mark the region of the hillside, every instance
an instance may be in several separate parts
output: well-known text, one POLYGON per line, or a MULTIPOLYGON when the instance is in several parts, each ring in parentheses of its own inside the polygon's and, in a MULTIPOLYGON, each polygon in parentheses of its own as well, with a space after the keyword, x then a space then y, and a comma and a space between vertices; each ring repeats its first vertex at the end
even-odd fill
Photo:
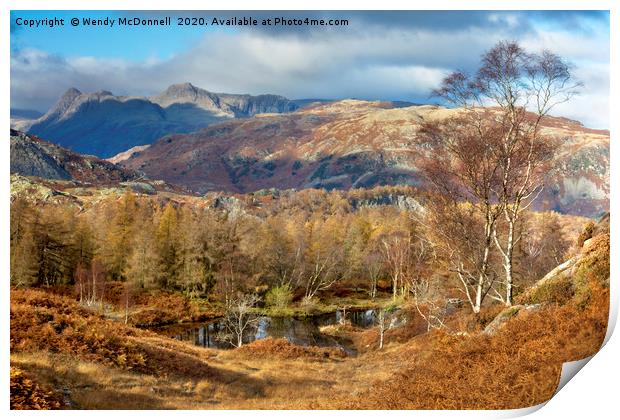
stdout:
MULTIPOLYGON (((419 185, 421 181, 415 168, 419 150, 415 139, 421 122, 446 117, 458 111, 428 105, 397 108, 391 103, 345 100, 327 104, 318 104, 287 114, 265 114, 246 119, 220 123, 193 133, 166 136, 144 150, 134 153, 120 164, 155 178, 185 186, 200 193, 211 191, 248 192, 268 188, 331 188, 342 189, 400 184, 419 185)), ((609 209, 609 135, 607 131, 589 129, 574 121, 550 117, 545 120, 545 132, 561 140, 561 147, 553 169, 549 174, 545 189, 539 200, 539 209, 549 209, 577 215, 592 216, 600 215, 609 209)))
POLYGON ((122 324, 79 304, 71 294, 45 289, 11 289, 11 405, 16 408, 148 409, 161 408, 210 409, 508 409, 528 407, 547 401, 555 392, 563 362, 585 358, 595 353, 601 345, 607 328, 609 296, 609 241, 608 218, 586 230, 585 243, 575 257, 571 276, 553 277, 565 284, 540 293, 544 280, 522 296, 522 303, 531 309, 523 310, 521 304, 504 310, 502 305, 494 305, 474 320, 465 311, 457 311, 447 320, 445 329, 424 332, 414 314, 405 325, 389 329, 387 336, 388 344, 383 350, 376 349, 378 329, 344 330, 364 352, 354 357, 345 357, 333 348, 300 347, 283 340, 263 339, 235 350, 206 349, 122 324), (485 326, 498 324, 491 334, 485 326))
POLYGON ((10 129, 10 172, 14 174, 60 180, 70 180, 101 185, 130 181, 139 178, 139 174, 134 171, 94 157, 81 155, 43 140, 34 136, 10 129))
POLYGON ((158 95, 150 97, 116 96, 105 90, 92 93, 83 93, 74 88, 69 89, 46 114, 36 119, 19 119, 12 122, 12 128, 45 138, 55 143, 81 153, 92 154, 101 157, 109 157, 137 145, 149 144, 158 138, 171 133, 187 133, 207 126, 218 121, 247 117, 266 112, 291 112, 299 106, 283 97, 275 95, 238 95, 213 93, 194 86, 189 83, 172 85, 158 95))
POLYGON ((105 160, 116 164, 128 159, 135 153, 140 152, 146 149, 150 145, 138 145, 140 146, 135 146, 125 151, 119 153, 105 160))

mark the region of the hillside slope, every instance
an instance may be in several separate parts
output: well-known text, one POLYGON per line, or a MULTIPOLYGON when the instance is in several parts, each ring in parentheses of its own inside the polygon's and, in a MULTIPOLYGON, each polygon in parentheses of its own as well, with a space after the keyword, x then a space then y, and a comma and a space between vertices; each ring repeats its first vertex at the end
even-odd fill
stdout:
MULTIPOLYGON (((417 157, 420 151, 416 143, 416 134, 422 121, 445 118, 458 111, 428 105, 397 108, 391 103, 344 100, 327 104, 318 104, 287 114, 265 114, 246 119, 216 124, 194 133, 166 136, 142 151, 133 154, 121 163, 126 167, 143 172, 149 176, 185 186, 200 193, 211 191, 248 192, 266 188, 333 188, 342 189, 400 184, 419 185, 421 181, 416 168, 417 157)), ((576 215, 597 216, 609 209, 609 132, 589 129, 574 121, 549 117, 545 123, 545 131, 561 140, 561 147, 553 170, 549 173, 545 189, 539 200, 539 209, 548 209, 576 215)))
POLYGON ((584 243, 566 267, 553 271, 519 298, 519 304, 504 310, 483 331, 455 334, 439 331, 417 337, 404 345, 399 351, 405 360, 399 370, 386 377, 376 380, 367 391, 339 404, 339 408, 356 409, 514 409, 537 405, 550 399, 556 391, 563 363, 582 359, 594 355, 601 347, 606 333, 609 314, 609 277, 610 273, 609 218, 607 214, 596 226, 592 225, 585 230, 584 243))
POLYGON ((80 155, 36 137, 10 129, 10 170, 12 174, 40 177, 45 179, 70 180, 100 185, 111 184, 133 180, 141 177, 134 171, 91 156, 80 155))

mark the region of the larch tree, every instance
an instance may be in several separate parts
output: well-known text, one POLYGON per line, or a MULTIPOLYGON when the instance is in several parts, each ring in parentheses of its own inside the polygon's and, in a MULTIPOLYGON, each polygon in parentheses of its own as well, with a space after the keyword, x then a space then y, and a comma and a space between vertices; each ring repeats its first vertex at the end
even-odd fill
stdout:
POLYGON ((131 253, 131 244, 133 236, 133 226, 137 209, 136 199, 132 192, 127 191, 118 201, 114 207, 114 215, 106 236, 106 244, 102 252, 103 261, 108 268, 109 275, 115 279, 121 280, 127 269, 128 258, 131 253))
POLYGON ((178 271, 178 256, 179 251, 177 234, 178 224, 177 211, 172 203, 168 203, 161 214, 155 235, 157 247, 158 261, 158 276, 160 285, 165 288, 173 286, 176 282, 178 271))
POLYGON ((131 243, 131 251, 127 259, 127 264, 123 274, 127 282, 133 284, 133 289, 146 289, 151 288, 157 285, 158 265, 158 260, 157 247, 154 240, 155 236, 155 227, 152 218, 153 214, 142 210, 138 213, 135 227, 135 231, 131 243))
POLYGON ((12 285, 19 286, 28 285, 34 283, 35 262, 34 257, 35 245, 34 240, 33 221, 36 216, 36 209, 23 198, 18 196, 11 202, 10 221, 10 281, 12 285))
POLYGON ((184 208, 180 210, 179 235, 179 261, 178 284, 189 297, 203 297, 209 294, 214 285, 215 279, 212 270, 212 266, 209 254, 210 247, 208 241, 207 228, 190 209, 184 208))
POLYGON ((66 211, 46 207, 42 207, 36 211, 26 233, 27 271, 31 284, 48 286, 71 282, 75 266, 75 256, 71 233, 68 228, 66 211))

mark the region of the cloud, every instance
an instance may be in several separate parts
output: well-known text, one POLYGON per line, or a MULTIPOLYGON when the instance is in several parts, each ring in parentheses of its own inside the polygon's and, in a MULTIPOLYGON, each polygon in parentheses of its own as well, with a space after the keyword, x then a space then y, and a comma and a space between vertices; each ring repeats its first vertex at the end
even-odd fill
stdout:
POLYGON ((351 97, 366 99, 404 100, 428 103, 430 90, 437 86, 443 76, 454 69, 473 70, 483 52, 501 39, 515 39, 531 50, 547 47, 574 62, 576 75, 587 85, 583 95, 557 109, 562 115, 583 121, 587 126, 608 127, 609 37, 603 16, 585 17, 585 23, 569 12, 567 20, 580 23, 579 32, 560 25, 562 20, 556 15, 538 26, 532 17, 519 12, 503 13, 479 12, 467 14, 436 12, 406 14, 402 12, 365 13, 355 12, 351 18, 356 22, 353 27, 327 30, 273 32, 263 30, 207 31, 199 42, 168 59, 148 59, 140 62, 87 56, 63 57, 30 48, 13 51, 11 59, 11 107, 47 110, 67 88, 74 86, 86 92, 104 89, 123 95, 152 95, 164 90, 168 85, 187 81, 211 91, 250 94, 272 93, 294 98, 318 98, 333 99, 351 97))

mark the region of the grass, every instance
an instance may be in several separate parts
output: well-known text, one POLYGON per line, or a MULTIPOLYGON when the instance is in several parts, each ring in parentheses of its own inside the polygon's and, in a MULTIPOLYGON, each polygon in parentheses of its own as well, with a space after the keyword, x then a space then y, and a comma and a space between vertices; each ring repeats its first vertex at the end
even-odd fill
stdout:
POLYGON ((371 398, 353 401, 345 406, 352 408, 452 409, 500 409, 517 408, 539 404, 549 399, 555 391, 563 362, 581 359, 597 351, 605 337, 607 318, 608 290, 598 290, 592 306, 583 310, 571 305, 560 307, 551 306, 542 311, 511 319, 500 332, 491 337, 479 334, 471 336, 457 336, 438 333, 426 337, 425 348, 432 347, 434 351, 411 352, 412 360, 405 369, 392 375, 388 380, 376 383, 370 392, 371 398))
MULTIPOLYGON (((483 325, 474 328, 470 334, 449 334, 443 331, 417 336, 407 341, 400 349, 400 357, 407 358, 406 362, 386 379, 374 381, 371 388, 365 396, 344 401, 339 407, 382 409, 390 408, 407 409, 507 409, 537 405, 550 399, 557 388, 563 362, 579 360, 592 355, 600 348, 606 334, 609 310, 609 234, 601 234, 593 238, 582 252, 582 257, 572 270, 534 290, 527 303, 543 303, 536 312, 520 311, 505 322, 502 328, 492 334, 475 334, 483 325)), ((490 307, 487 311, 496 312, 497 307, 490 307)), ((502 312, 514 312, 514 307, 502 312)))
POLYGON ((606 289, 595 291, 589 305, 583 310, 573 305, 551 306, 543 311, 514 318, 507 323, 505 332, 492 337, 476 336, 464 337, 438 333, 418 335, 413 326, 389 331, 386 337, 387 346, 381 351, 375 350, 376 330, 365 330, 357 344, 362 346, 364 338, 370 347, 357 357, 324 356, 324 351, 297 347, 278 340, 264 340, 234 351, 203 349, 128 327, 123 332, 145 358, 144 366, 131 369, 105 357, 106 352, 74 352, 62 346, 52 353, 46 345, 37 345, 35 337, 30 347, 12 348, 11 365, 26 373, 47 389, 56 390, 68 389, 72 408, 112 409, 149 408, 218 409, 401 408, 503 408, 518 407, 544 401, 552 395, 559 376, 560 362, 592 354, 600 346, 606 325, 605 315, 592 309, 604 307, 606 289))
POLYGON ((300 318, 333 313, 344 308, 348 311, 350 310, 355 311, 381 308, 393 303, 391 296, 387 294, 380 296, 375 299, 362 295, 358 295, 345 297, 329 296, 324 296, 319 300, 315 299, 310 304, 304 304, 300 301, 292 303, 284 307, 270 307, 256 308, 254 312, 259 315, 263 316, 284 317, 295 317, 300 318))
POLYGON ((11 356, 11 365, 34 373, 39 381, 51 387, 70 389, 71 408, 106 409, 211 409, 310 408, 317 396, 329 389, 337 388, 343 399, 347 390, 339 385, 347 382, 345 377, 341 376, 346 370, 337 369, 337 362, 325 362, 322 358, 311 355, 300 359, 275 357, 253 358, 249 360, 246 353, 234 351, 222 352, 210 363, 216 373, 212 375, 197 375, 190 378, 171 375, 165 376, 137 373, 82 360, 71 356, 61 356, 48 353, 18 353, 11 356))

